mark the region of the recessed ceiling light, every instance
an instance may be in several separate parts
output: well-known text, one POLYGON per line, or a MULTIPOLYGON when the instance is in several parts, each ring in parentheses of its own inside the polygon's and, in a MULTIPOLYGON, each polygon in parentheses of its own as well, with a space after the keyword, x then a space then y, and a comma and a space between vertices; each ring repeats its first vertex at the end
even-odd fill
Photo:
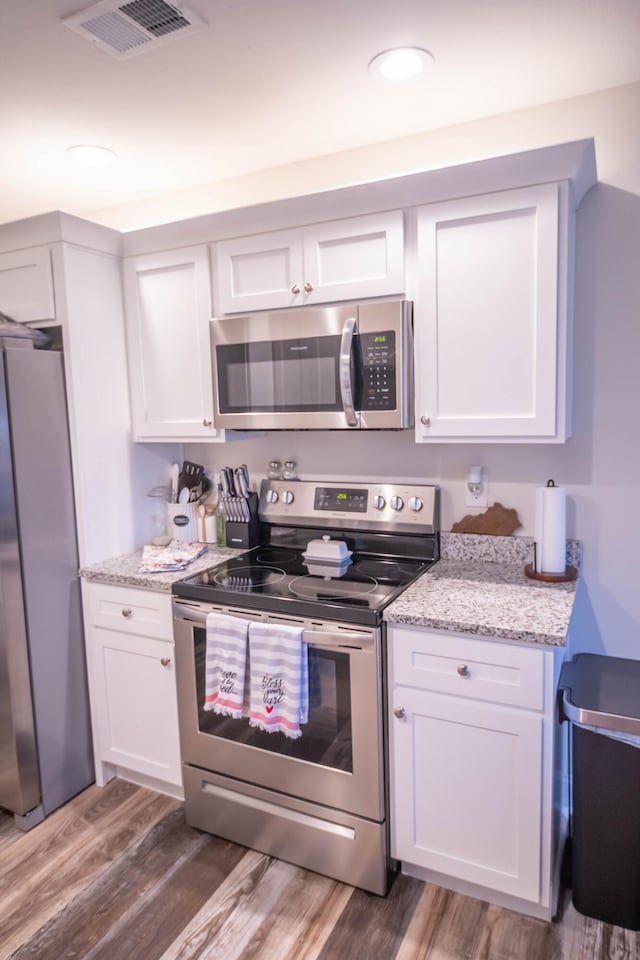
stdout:
POLYGON ((416 77, 427 69, 433 62, 433 55, 425 49, 416 47, 403 47, 384 51, 376 55, 369 63, 369 69, 372 73, 380 76, 387 80, 404 80, 416 77))
POLYGON ((73 162, 83 166, 92 167, 104 166, 114 162, 116 158, 115 152, 105 147, 94 145, 75 145, 66 149, 65 153, 73 162))

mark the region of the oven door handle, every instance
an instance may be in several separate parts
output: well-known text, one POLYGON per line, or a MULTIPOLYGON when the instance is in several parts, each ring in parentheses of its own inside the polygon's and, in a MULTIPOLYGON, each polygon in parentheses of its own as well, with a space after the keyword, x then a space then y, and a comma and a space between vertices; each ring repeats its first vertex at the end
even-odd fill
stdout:
POLYGON ((353 342, 357 326, 357 321, 355 317, 348 317, 344 322, 340 345, 339 376, 341 399, 348 427, 358 427, 358 420, 354 405, 353 394, 353 387, 351 377, 351 363, 353 342))
MULTIPOLYGON (((303 630, 302 638, 304 643, 330 648, 346 647, 352 649, 366 649, 374 646, 374 639, 372 634, 353 631, 337 631, 303 630)), ((186 602, 174 599, 174 615, 175 619, 190 621, 203 628, 206 626, 206 622, 209 611, 200 609, 186 602)), ((277 621, 265 621, 252 615, 242 616, 234 612, 227 615, 249 622, 273 622, 274 627, 278 625, 277 621)), ((294 626, 289 622, 283 622, 281 626, 294 626)))

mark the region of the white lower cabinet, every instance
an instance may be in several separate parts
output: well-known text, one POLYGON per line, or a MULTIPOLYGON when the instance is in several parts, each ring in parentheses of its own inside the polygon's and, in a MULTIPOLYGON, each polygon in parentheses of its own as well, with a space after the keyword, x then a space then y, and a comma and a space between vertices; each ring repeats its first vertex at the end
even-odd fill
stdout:
POLYGON ((554 685, 561 654, 550 648, 526 646, 394 625, 389 627, 391 850, 405 872, 486 900, 549 919, 556 910, 559 865, 566 820, 562 799, 561 757, 554 714, 554 685))
POLYGON ((85 581, 83 587, 88 670, 97 783, 103 783, 116 774, 180 797, 182 788, 170 595, 85 581))

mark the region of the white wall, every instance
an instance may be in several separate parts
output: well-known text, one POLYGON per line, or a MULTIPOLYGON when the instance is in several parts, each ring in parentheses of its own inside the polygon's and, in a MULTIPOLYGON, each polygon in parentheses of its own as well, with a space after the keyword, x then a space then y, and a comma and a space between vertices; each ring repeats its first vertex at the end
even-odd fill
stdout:
MULTIPOLYGON (((414 170, 594 135, 600 183, 586 197, 577 216, 574 369, 574 437, 565 445, 453 445, 415 446, 412 431, 386 434, 278 433, 221 447, 198 445, 187 446, 184 455, 214 467, 246 461, 253 473, 263 473, 270 457, 297 459, 302 477, 395 477, 442 484, 443 530, 467 512, 464 506, 464 476, 470 463, 483 463, 489 477, 489 499, 517 509, 523 524, 520 534, 533 535, 535 486, 551 478, 567 487, 570 499, 568 534, 585 542, 584 575, 573 625, 574 647, 640 659, 640 564, 637 557, 640 534, 640 140, 637 119, 640 114, 640 84, 634 85, 328 158, 324 174, 321 160, 289 169, 291 192, 306 192, 352 180, 390 175, 414 170)), ((272 199, 279 176, 266 174, 262 196, 257 181, 251 183, 251 202, 272 199)), ((227 195, 241 195, 245 177, 227 195)))

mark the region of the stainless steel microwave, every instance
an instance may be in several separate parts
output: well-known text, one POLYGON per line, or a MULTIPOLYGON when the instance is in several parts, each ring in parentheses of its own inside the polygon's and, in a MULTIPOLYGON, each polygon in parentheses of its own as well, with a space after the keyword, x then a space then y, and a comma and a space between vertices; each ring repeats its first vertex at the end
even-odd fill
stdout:
POLYGON ((413 346, 412 303, 404 299, 310 307, 211 320, 211 339, 215 403, 215 423, 218 428, 241 429, 397 429, 413 425, 413 346))

